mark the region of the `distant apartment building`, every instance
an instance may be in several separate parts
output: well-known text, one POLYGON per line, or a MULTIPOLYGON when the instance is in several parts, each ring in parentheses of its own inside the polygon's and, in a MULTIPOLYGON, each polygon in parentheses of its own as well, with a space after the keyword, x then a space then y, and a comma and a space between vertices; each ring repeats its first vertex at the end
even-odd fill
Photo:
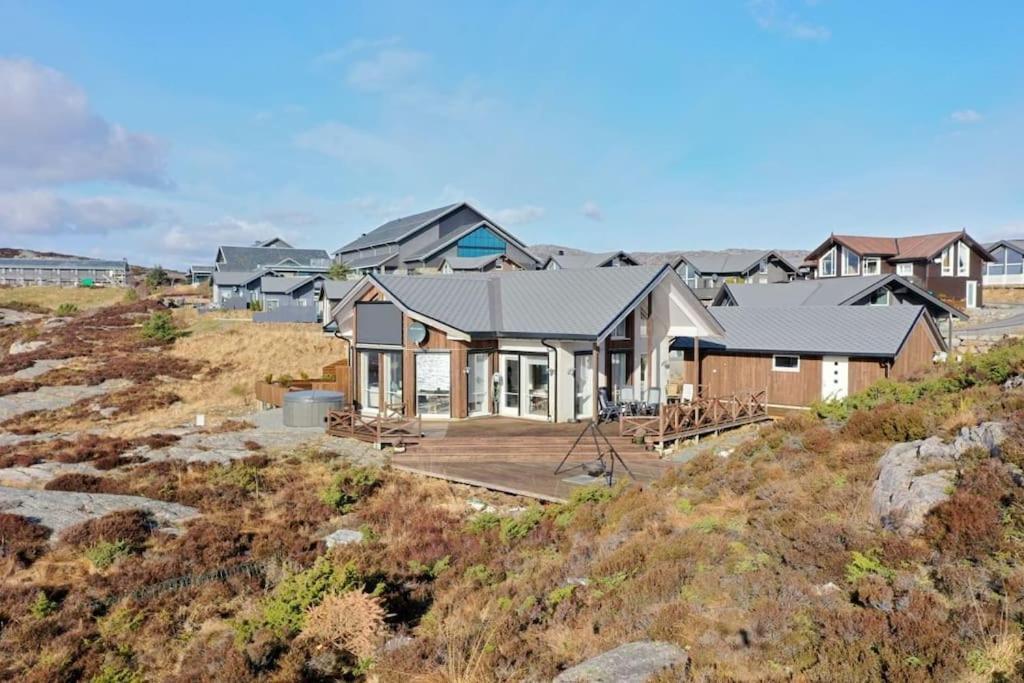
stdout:
POLYGON ((63 287, 86 286, 111 286, 122 287, 127 285, 129 269, 126 261, 67 258, 2 258, 0 262, 0 285, 13 286, 59 286, 63 287))
POLYGON ((764 284, 771 284, 791 281, 798 276, 798 269, 778 252, 773 250, 731 250, 718 252, 697 252, 685 253, 675 262, 674 267, 686 283, 706 305, 713 301, 725 283, 764 284))

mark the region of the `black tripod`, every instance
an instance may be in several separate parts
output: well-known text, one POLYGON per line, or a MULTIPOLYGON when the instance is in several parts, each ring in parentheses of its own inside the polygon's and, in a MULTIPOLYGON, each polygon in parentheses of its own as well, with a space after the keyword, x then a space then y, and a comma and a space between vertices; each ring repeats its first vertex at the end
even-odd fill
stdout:
POLYGON ((635 482, 636 478, 615 448, 601 431, 595 422, 589 421, 554 471, 556 475, 563 472, 567 472, 578 468, 583 470, 588 475, 594 477, 604 476, 609 487, 614 483, 614 471, 616 460, 635 482), (591 434, 597 454, 597 460, 579 463, 569 467, 564 467, 567 461, 588 432, 591 434), (598 437, 603 441, 603 445, 599 442, 598 437), (607 455, 609 462, 604 461, 607 455))

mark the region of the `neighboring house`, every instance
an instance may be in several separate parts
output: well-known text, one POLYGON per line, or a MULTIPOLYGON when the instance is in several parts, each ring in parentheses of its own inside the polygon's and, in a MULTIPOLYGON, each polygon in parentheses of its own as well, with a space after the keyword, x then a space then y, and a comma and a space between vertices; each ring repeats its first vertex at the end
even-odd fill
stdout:
POLYGON ((670 343, 678 336, 717 337, 724 331, 668 265, 618 268, 517 271, 508 273, 405 276, 368 274, 331 310, 338 336, 348 340, 354 356, 351 395, 363 413, 373 414, 386 409, 427 418, 457 418, 493 414, 560 422, 595 418, 599 409, 598 387, 606 387, 613 397, 625 386, 632 385, 641 397, 651 388, 664 389, 668 380, 670 343))
POLYGON ((291 244, 279 237, 274 237, 264 241, 256 242, 253 246, 267 248, 293 248, 291 244))
POLYGON ((897 238, 838 235, 833 234, 807 256, 804 263, 815 278, 870 276, 892 273, 902 276, 935 294, 969 309, 982 306, 983 301, 981 280, 985 263, 993 260, 992 255, 965 232, 961 231, 910 236, 897 238))
POLYGON ((222 246, 218 248, 215 263, 216 271, 242 272, 246 271, 253 272, 270 270, 284 276, 297 276, 321 273, 327 274, 332 261, 324 249, 300 249, 277 247, 250 247, 222 246))
POLYGON ((211 281, 213 272, 215 271, 215 266, 211 265, 190 265, 188 273, 188 278, 191 285, 200 285, 211 281))
POLYGON ((797 268, 775 250, 731 250, 720 252, 698 252, 684 253, 673 266, 683 279, 704 303, 710 303, 724 284, 728 282, 739 283, 765 284, 787 282, 797 277, 797 268))
POLYGON ((766 391, 768 405, 774 407, 806 407, 818 400, 837 399, 862 390, 881 378, 904 378, 925 369, 947 348, 937 327, 924 306, 803 306, 778 308, 722 307, 709 309, 726 332, 721 341, 678 339, 672 348, 683 354, 683 381, 701 386, 706 396, 728 395, 741 391, 766 391), (694 360, 696 351, 700 359, 699 369, 694 360))
POLYGON ((1024 287, 1024 239, 1016 239, 1012 240, 1003 240, 985 245, 994 260, 986 264, 982 279, 985 286, 1006 287, 1024 287))
POLYGON ((640 265, 630 254, 622 251, 598 253, 567 253, 563 250, 559 250, 544 262, 543 269, 552 270, 570 268, 588 268, 633 266, 640 265))
POLYGON ((260 301, 260 280, 268 273, 261 271, 228 271, 218 270, 212 274, 212 306, 231 310, 246 309, 254 302, 260 301))
POLYGON ((738 306, 764 308, 804 306, 830 306, 865 305, 878 306, 901 305, 924 306, 940 328, 946 330, 946 344, 952 346, 953 338, 953 319, 967 320, 966 314, 904 278, 893 274, 853 278, 832 278, 796 281, 789 283, 764 286, 760 285, 725 284, 713 302, 713 306, 738 306))
POLYGON ((253 315, 253 322, 305 322, 312 323, 317 321, 319 312, 317 305, 320 291, 326 279, 324 275, 318 274, 309 276, 263 276, 260 281, 260 300, 262 309, 253 315))
POLYGON ((331 310, 360 282, 360 278, 337 280, 326 279, 318 289, 317 298, 318 319, 324 326, 324 331, 330 333, 336 331, 337 327, 331 317, 331 310))
POLYGON ((116 261, 92 259, 60 258, 0 258, 0 285, 17 286, 126 286, 128 282, 129 267, 126 261, 116 261))
POLYGON ((521 266, 510 259, 504 254, 493 254, 481 256, 468 257, 452 256, 446 257, 439 268, 440 272, 447 274, 458 272, 483 272, 517 270, 523 270, 521 266))
POLYGON ((536 269, 540 264, 524 244, 494 221, 466 202, 461 202, 390 221, 363 235, 334 252, 334 259, 354 271, 362 273, 382 273, 437 272, 445 260, 452 257, 473 258, 501 254, 524 269, 536 269))

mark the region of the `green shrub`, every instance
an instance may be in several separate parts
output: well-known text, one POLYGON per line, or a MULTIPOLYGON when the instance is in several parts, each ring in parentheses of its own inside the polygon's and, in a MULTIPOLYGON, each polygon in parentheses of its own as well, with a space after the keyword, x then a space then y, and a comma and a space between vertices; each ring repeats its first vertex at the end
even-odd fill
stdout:
POLYGON ((169 281, 169 277, 167 272, 161 265, 156 265, 147 272, 145 279, 146 285, 151 289, 167 284, 169 281))
POLYGON ((137 291, 129 287, 125 292, 124 298, 125 302, 131 303, 138 301, 139 297, 137 291))
POLYGON ((143 323, 142 330, 142 336, 147 339, 160 342, 167 343, 172 342, 178 338, 185 335, 185 331, 181 330, 176 326, 170 313, 165 311, 156 311, 143 323))
POLYGON ((689 514, 693 512, 694 506, 692 502, 687 498, 681 498, 676 501, 675 506, 678 511, 683 514, 689 514))
POLYGON ((72 303, 65 302, 65 303, 60 304, 56 310, 56 315, 62 317, 72 316, 79 311, 78 306, 72 303))
POLYGON ((895 572, 883 564, 879 558, 877 550, 872 549, 865 552, 853 551, 851 555, 851 561, 845 566, 846 578, 849 583, 854 584, 864 577, 871 575, 876 575, 888 580, 893 578, 895 572))
POLYGON ((475 585, 484 586, 490 585, 494 583, 496 578, 487 566, 481 564, 477 564, 469 567, 465 570, 464 575, 465 580, 475 585))
POLYGON ((380 482, 378 471, 368 467, 350 467, 336 474, 329 485, 321 493, 321 500, 330 507, 344 514, 350 512, 358 501, 371 493, 379 486, 380 482))
POLYGON ((59 604, 48 596, 44 591, 40 590, 37 594, 29 609, 31 615, 39 619, 45 618, 57 611, 59 604))
POLYGON ((576 588, 576 585, 567 585, 552 590, 547 594, 545 601, 548 606, 553 609, 557 607, 561 603, 572 596, 576 588))
POLYGON ((509 542, 522 539, 528 535, 539 523, 543 517, 545 511, 539 506, 535 505, 528 508, 519 515, 514 517, 509 517, 502 519, 500 535, 503 541, 509 542))
POLYGON ((911 441, 924 438, 929 432, 925 413, 920 407, 912 405, 890 404, 877 407, 871 410, 857 410, 851 415, 843 429, 844 434, 857 438, 874 441, 911 441))
POLYGON ((106 569, 114 563, 120 557, 130 554, 132 550, 131 544, 123 539, 111 542, 107 541, 102 541, 86 549, 85 554, 86 558, 92 563, 94 567, 100 570, 106 569))
POLYGON ((291 575, 280 582, 260 606, 260 614, 257 618, 236 624, 236 632, 241 642, 247 642, 256 630, 264 628, 283 638, 291 637, 301 630, 308 610, 321 602, 328 593, 339 593, 356 588, 361 584, 361 578, 352 562, 338 568, 326 557, 321 555, 309 569, 291 575))
POLYGON ((496 528, 501 524, 502 519, 498 514, 488 511, 484 511, 474 516, 467 522, 466 527, 467 531, 471 533, 478 534, 483 533, 491 529, 496 528))
POLYGON ((577 488, 573 490, 568 501, 557 509, 555 520, 558 525, 565 526, 571 522, 576 512, 581 506, 605 502, 612 499, 615 494, 615 489, 600 485, 591 485, 577 488))
POLYGON ((138 672, 117 664, 107 664, 102 667, 99 673, 90 679, 90 683, 143 683, 144 679, 138 672))
POLYGON ((450 555, 446 555, 430 564, 425 564, 415 560, 409 560, 408 565, 413 573, 427 578, 434 579, 450 567, 450 555))

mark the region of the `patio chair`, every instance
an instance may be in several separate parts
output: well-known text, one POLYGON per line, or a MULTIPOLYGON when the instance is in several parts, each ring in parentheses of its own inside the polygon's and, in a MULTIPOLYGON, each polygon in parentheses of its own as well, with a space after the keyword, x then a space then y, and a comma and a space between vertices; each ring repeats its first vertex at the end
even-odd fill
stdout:
POLYGON ((693 401, 695 396, 695 388, 693 384, 684 384, 682 390, 681 398, 681 402, 685 403, 689 403, 693 401))
POLYGON ((635 391, 633 386, 628 385, 626 386, 622 386, 619 391, 619 403, 623 410, 628 415, 636 414, 637 402, 635 391))
POLYGON ((661 388, 650 388, 647 393, 647 398, 644 404, 644 413, 650 415, 657 415, 659 411, 661 402, 661 388))
POLYGON ((598 422, 608 422, 618 420, 622 413, 621 408, 610 400, 608 395, 608 391, 606 387, 600 387, 598 393, 599 405, 598 422))

